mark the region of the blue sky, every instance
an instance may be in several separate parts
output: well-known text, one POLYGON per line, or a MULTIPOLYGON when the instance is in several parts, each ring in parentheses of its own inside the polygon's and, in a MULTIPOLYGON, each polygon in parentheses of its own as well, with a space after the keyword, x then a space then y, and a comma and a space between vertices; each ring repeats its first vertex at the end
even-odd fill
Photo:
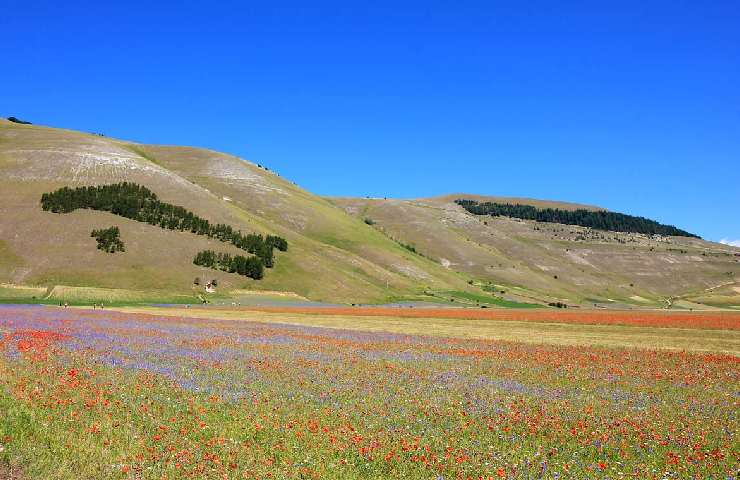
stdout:
POLYGON ((0 17, 0 116, 14 115, 41 124, 90 131, 143 142, 202 146, 229 152, 268 166, 304 187, 322 195, 414 197, 460 192, 532 197, 589 203, 674 224, 713 240, 740 240, 740 5, 736 2, 627 1, 613 2, 331 2, 145 2, 47 2, 4 0, 0 17))

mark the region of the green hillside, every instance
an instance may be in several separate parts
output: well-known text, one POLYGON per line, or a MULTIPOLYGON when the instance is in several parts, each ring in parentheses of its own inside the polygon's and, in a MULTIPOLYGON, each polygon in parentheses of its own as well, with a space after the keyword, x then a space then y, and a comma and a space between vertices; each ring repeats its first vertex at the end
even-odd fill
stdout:
POLYGON ((559 202, 460 194, 413 200, 337 198, 331 200, 357 218, 368 219, 373 227, 402 243, 413 245, 418 252, 450 269, 471 277, 480 288, 522 301, 529 299, 546 303, 555 302, 616 308, 657 307, 692 308, 740 306, 740 249, 687 236, 664 236, 602 231, 579 226, 534 221, 500 216, 476 215, 465 210, 456 200, 465 198, 479 202, 497 202, 502 204, 533 205, 541 209, 557 209, 561 211, 600 211, 595 207, 559 202))
POLYGON ((66 130, 0 121, 0 216, 0 283, 31 286, 99 287, 134 292, 166 292, 192 295, 194 277, 218 279, 221 293, 234 289, 291 291, 314 300, 334 302, 379 302, 402 297, 414 297, 428 289, 466 289, 466 278, 406 250, 371 227, 350 216, 341 209, 262 168, 232 156, 198 148, 149 146, 66 130), (192 260, 198 251, 213 250, 237 255, 241 250, 213 239, 186 232, 163 229, 101 211, 79 210, 62 215, 42 211, 40 204, 42 194, 66 186, 73 187, 116 183, 124 181, 135 182, 155 192, 162 201, 183 207, 212 222, 230 225, 246 233, 273 234, 288 239, 290 250, 278 253, 274 268, 267 269, 263 280, 254 280, 193 265, 192 260), (117 225, 127 252, 111 255, 96 249, 90 231, 117 225))
POLYGON ((326 199, 316 196, 261 166, 233 156, 201 148, 145 145, 91 134, 0 120, 0 301, 29 300, 86 302, 101 298, 109 302, 192 302, 206 297, 228 303, 232 291, 293 292, 298 298, 337 303, 360 303, 426 299, 430 301, 490 307, 519 307, 556 302, 613 307, 733 308, 740 304, 740 249, 686 237, 662 237, 592 230, 582 227, 509 218, 472 215, 454 202, 458 199, 528 205, 543 209, 602 211, 597 207, 550 201, 455 194, 420 200, 326 199), (41 209, 41 195, 66 187, 111 185, 126 181, 145 187, 177 217, 164 221, 154 213, 115 215, 108 211, 77 208, 62 214, 41 209), (286 252, 276 251, 274 263, 256 248, 245 247, 249 234, 280 237, 290 245, 286 252), (244 274, 260 277, 261 272, 249 268, 249 254, 258 254, 267 267, 261 280, 213 269, 230 258, 244 274), (115 229, 124 249, 113 254, 98 248, 91 232, 115 229), (205 221, 243 233, 236 237, 230 229, 194 231, 205 221), (217 292, 204 294, 204 284, 216 279, 217 292), (224 231, 230 241, 218 241, 224 231))

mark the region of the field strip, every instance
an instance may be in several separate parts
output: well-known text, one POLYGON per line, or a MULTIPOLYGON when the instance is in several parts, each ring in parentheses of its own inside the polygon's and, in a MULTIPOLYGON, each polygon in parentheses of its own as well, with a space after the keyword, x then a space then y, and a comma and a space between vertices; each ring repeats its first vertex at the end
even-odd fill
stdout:
POLYGON ((161 307, 120 307, 116 311, 176 317, 216 319, 311 326, 364 331, 439 336, 466 339, 498 340, 534 344, 573 345, 621 348, 659 349, 722 353, 740 356, 740 331, 733 330, 672 328, 668 327, 642 327, 619 325, 601 325, 534 322, 530 321, 431 318, 410 318, 387 316, 364 316, 276 313, 250 310, 196 309, 161 307))
MULTIPOLYGON (((529 321, 539 323, 559 323, 601 325, 621 325, 647 327, 661 327, 732 330, 740 330, 740 312, 728 311, 697 312, 681 311, 649 310, 597 310, 511 309, 440 308, 398 308, 369 306, 357 307, 295 307, 273 306, 249 306, 237 308, 241 310, 249 310, 273 313, 360 316, 371 316, 417 318, 438 318, 480 320, 508 320, 529 321)), ((236 310, 236 308, 218 307, 215 309, 236 310)))

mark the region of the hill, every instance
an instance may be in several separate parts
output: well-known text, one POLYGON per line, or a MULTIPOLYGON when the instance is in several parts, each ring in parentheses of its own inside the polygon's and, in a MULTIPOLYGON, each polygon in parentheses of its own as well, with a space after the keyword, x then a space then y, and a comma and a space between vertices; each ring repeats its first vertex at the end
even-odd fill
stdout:
POLYGON ((46 294, 33 295, 57 299, 59 291, 72 296, 69 287, 87 287, 91 299, 101 295, 108 299, 178 299, 192 301, 194 277, 219 279, 219 291, 226 292, 232 289, 290 291, 312 299, 331 302, 377 302, 417 296, 426 289, 466 289, 465 278, 429 260, 408 251, 379 232, 325 200, 302 189, 266 169, 232 156, 200 148, 151 146, 67 130, 0 121, 0 128, 0 254, 0 280, 7 292, 19 285, 47 288, 46 294), (230 225, 246 233, 275 234, 289 240, 289 251, 276 253, 275 267, 266 271, 265 278, 258 281, 193 265, 193 257, 200 250, 214 250, 234 254, 245 253, 233 246, 187 232, 167 230, 104 212, 83 209, 61 215, 41 210, 41 194, 66 186, 102 185, 123 181, 135 182, 155 192, 162 201, 181 206, 212 222, 230 225), (90 231, 117 225, 127 251, 122 254, 108 254, 96 249, 90 231))
POLYGON ((530 297, 543 302, 559 302, 618 307, 667 306, 689 308, 740 305, 740 249, 691 237, 659 236, 596 230, 579 226, 539 222, 501 216, 473 215, 454 201, 462 198, 483 202, 493 202, 572 210, 603 210, 596 207, 558 202, 462 194, 414 200, 334 198, 333 202, 358 218, 365 218, 388 236, 413 246, 417 251, 452 270, 469 275, 482 287, 524 298, 530 297))
POLYGON ((595 231, 587 228, 509 218, 472 215, 455 202, 458 198, 568 210, 601 211, 600 207, 552 201, 457 194, 419 200, 327 199, 314 195, 264 167, 227 154, 194 147, 147 145, 74 131, 0 120, 0 300, 37 298, 49 301, 191 302, 203 293, 203 283, 214 278, 219 285, 213 299, 229 303, 229 294, 248 295, 255 291, 292 292, 289 298, 336 303, 354 303, 423 300, 472 305, 520 307, 558 302, 583 305, 706 308, 740 305, 739 249, 687 237, 649 237, 645 235, 595 231), (288 251, 275 251, 274 267, 265 269, 264 278, 257 280, 192 264, 195 255, 204 249, 239 256, 244 250, 209 236, 165 228, 102 211, 79 209, 62 214, 41 209, 41 195, 60 188, 115 184, 124 181, 139 184, 151 191, 163 204, 182 207, 194 217, 250 234, 275 235, 288 240, 288 251), (111 254, 97 248, 90 232, 117 226, 126 251, 111 254), (193 288, 196 276, 204 281, 193 288))

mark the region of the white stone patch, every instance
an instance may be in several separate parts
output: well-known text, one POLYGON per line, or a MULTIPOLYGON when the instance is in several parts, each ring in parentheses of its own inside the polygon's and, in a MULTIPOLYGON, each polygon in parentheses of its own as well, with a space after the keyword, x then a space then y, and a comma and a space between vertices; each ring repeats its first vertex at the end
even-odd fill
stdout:
POLYGON ((359 207, 349 205, 345 207, 345 211, 349 214, 354 216, 359 214, 359 207))
POLYGON ((566 252, 566 256, 570 259, 575 263, 595 268, 593 264, 592 264, 587 260, 581 256, 577 252, 569 251, 571 252, 566 252))
POLYGON ((259 193, 279 193, 284 195, 288 195, 283 189, 270 182, 267 177, 251 170, 247 164, 240 165, 236 162, 243 162, 243 160, 235 159, 232 161, 228 161, 217 158, 212 158, 205 170, 204 174, 209 177, 218 178, 228 183, 246 186, 259 193))
POLYGON ((645 298, 638 295, 633 295, 629 297, 631 298, 631 299, 639 302, 648 303, 649 301, 649 300, 645 298))
POLYGON ((113 149, 107 144, 81 144, 72 149, 58 148, 36 149, 15 149, 5 150, 4 154, 10 154, 19 168, 6 173, 7 178, 25 180, 59 180, 60 174, 67 175, 74 182, 82 182, 104 178, 119 178, 124 181, 132 173, 138 173, 150 176, 164 176, 183 185, 191 185, 190 183, 169 171, 149 162, 144 161, 133 153, 120 149, 113 149))
POLYGON ((390 266, 398 272, 410 277, 417 279, 430 279, 430 276, 425 272, 411 265, 406 265, 394 264, 390 266))
POLYGON ((286 223, 287 223, 295 230, 301 231, 305 229, 308 224, 308 220, 307 220, 306 216, 298 214, 293 214, 287 213, 289 214, 283 214, 282 217, 286 223))

